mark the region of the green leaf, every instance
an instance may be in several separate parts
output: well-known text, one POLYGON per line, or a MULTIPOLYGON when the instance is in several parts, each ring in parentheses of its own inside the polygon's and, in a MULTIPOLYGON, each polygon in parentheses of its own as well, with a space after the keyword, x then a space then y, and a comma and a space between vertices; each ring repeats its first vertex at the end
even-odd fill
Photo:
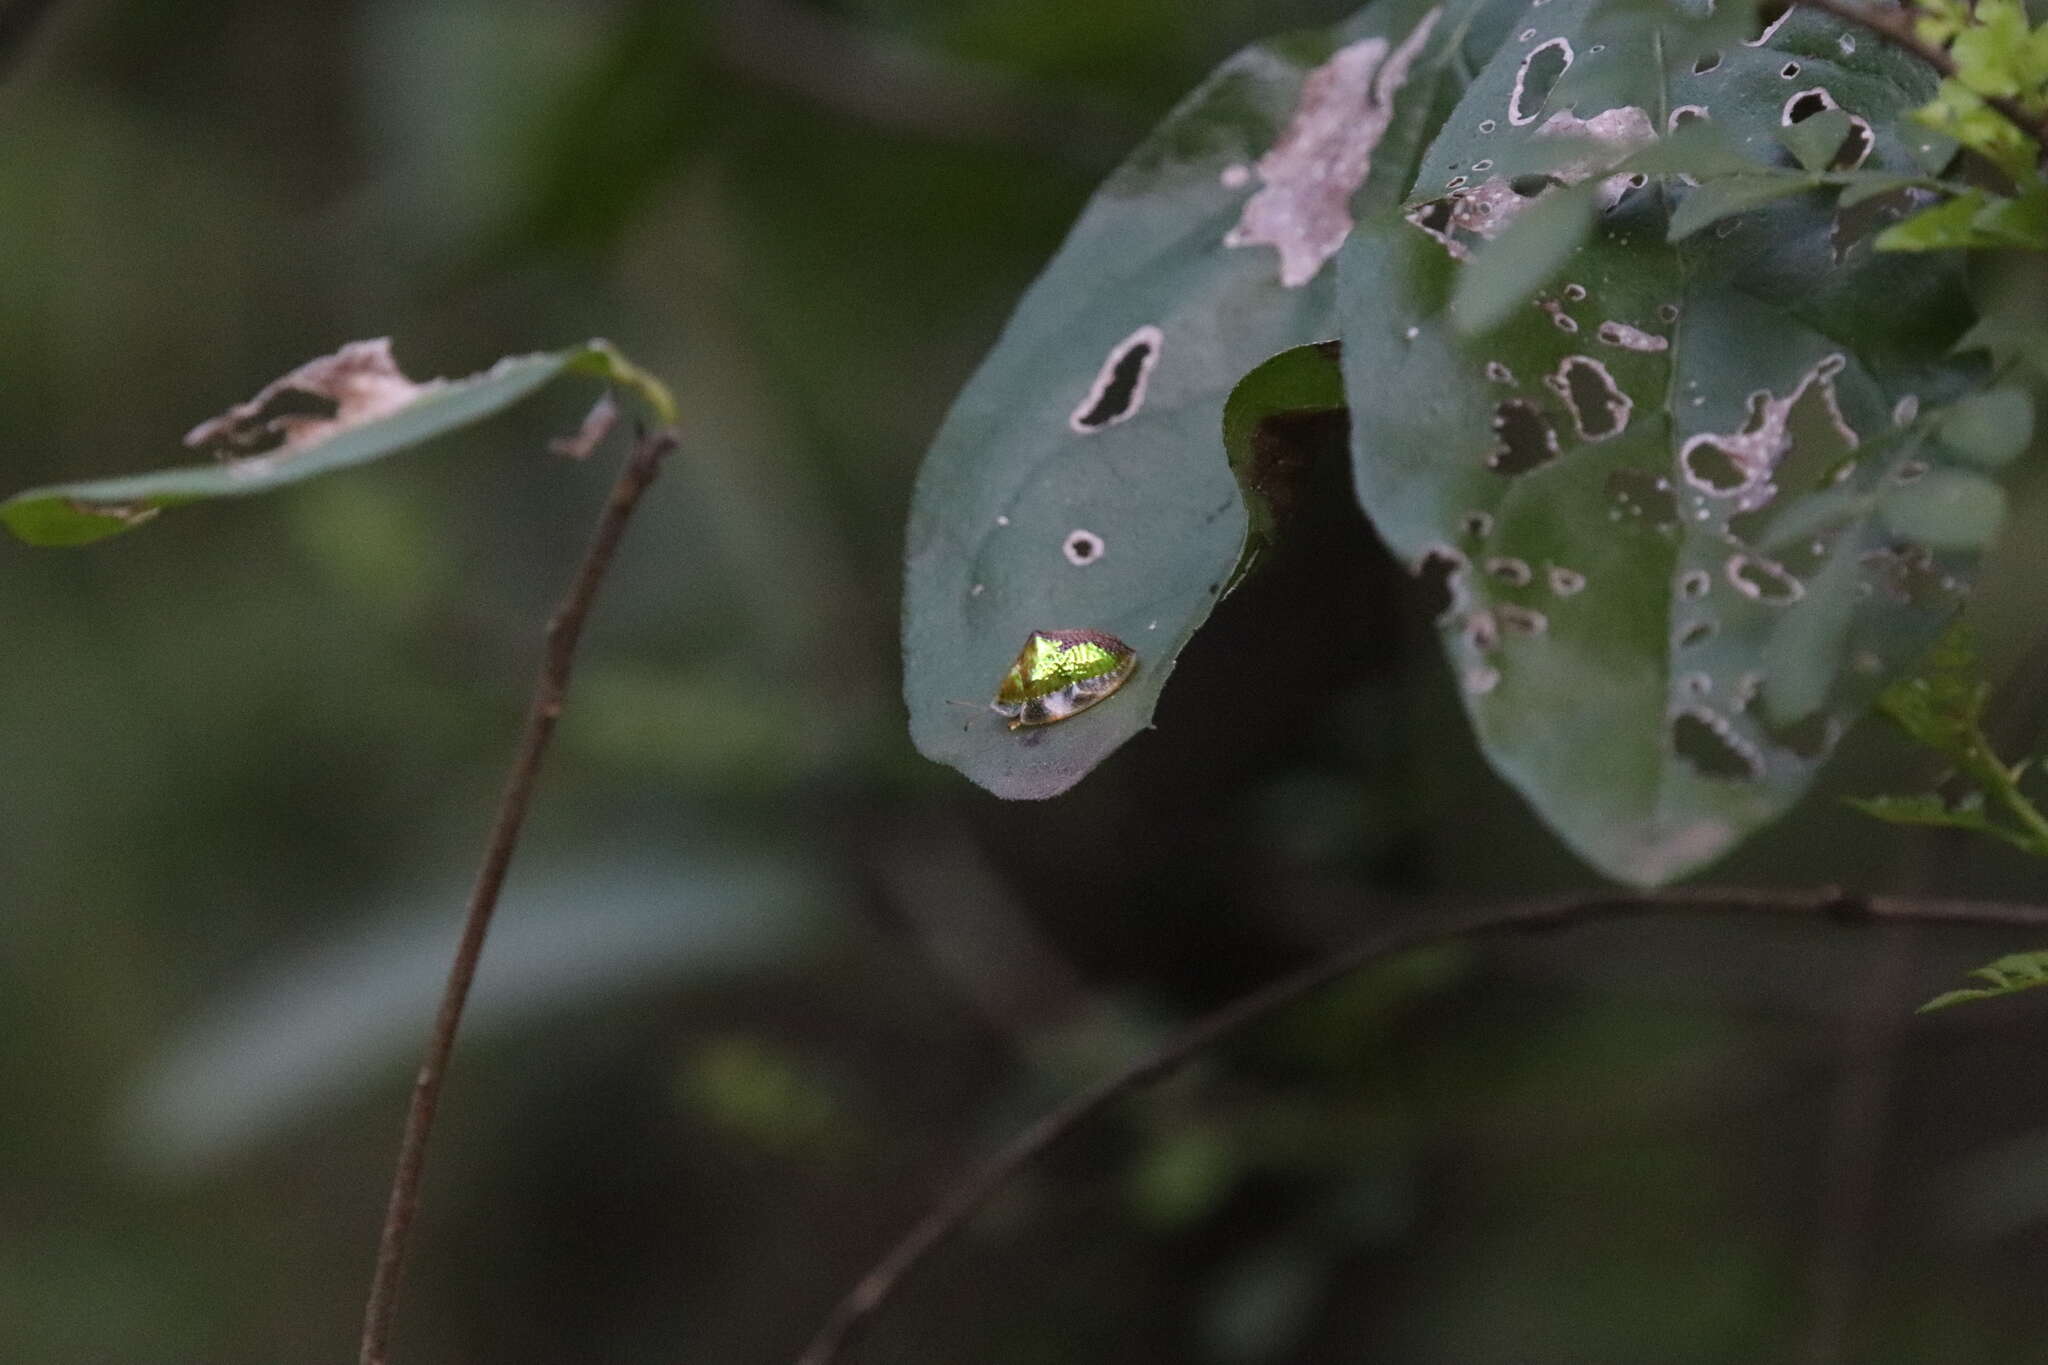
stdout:
POLYGON ((1903 190, 1932 187, 1932 183, 1926 177, 1857 173, 1844 176, 1832 177, 1833 181, 1844 184, 1836 202, 1838 209, 1848 209, 1871 199, 1903 190))
POLYGON ((1515 219, 1500 239, 1480 249, 1459 277, 1451 311, 1461 330, 1473 336, 1492 330, 1516 307, 1525 307, 1536 291, 1554 277, 1592 229, 1595 213, 1592 184, 1584 184, 1543 194, 1515 219))
MULTIPOLYGON (((1971 500, 1938 528, 1886 499, 1949 469, 1915 415, 1963 393, 1979 371, 1946 355, 1967 321, 1956 266, 1834 250, 1832 209, 1820 196, 1779 197, 1720 230, 1670 243, 1670 201, 1704 193, 1675 181, 1638 186, 1608 180, 1595 229, 1559 277, 1485 338, 1462 335, 1451 314, 1468 254, 1435 201, 1355 232, 1342 257, 1344 362, 1360 500, 1379 531, 1406 564, 1458 563, 1441 635, 1485 753, 1564 839, 1607 874, 1635 884, 1662 884, 1707 864, 1800 798, 1836 739, 1937 635, 1968 587, 1983 508, 1971 500), (1885 511, 1942 534, 1940 546, 1903 539, 1885 511)), ((1594 53, 1577 38, 1584 2, 1551 0, 1527 43, 1509 45, 1476 80, 1426 161, 1431 171, 1482 160, 1513 169, 1541 137, 1508 121, 1513 77, 1540 43, 1567 36, 1580 54, 1541 110, 1519 110, 1539 130, 1566 103, 1581 124, 1640 128, 1647 111, 1697 106, 1741 146, 1770 148, 1792 102, 1813 89, 1871 125, 1873 170, 1913 171, 1900 123, 1928 89, 1926 75, 1864 45, 1838 62, 1833 21, 1797 10, 1768 47, 1727 49, 1710 73, 1661 69, 1639 51, 1594 53)))
POLYGON ((634 366, 606 342, 593 341, 577 348, 504 359, 489 370, 461 380, 412 385, 391 366, 387 342, 358 343, 295 371, 250 403, 194 431, 194 437, 215 429, 237 437, 256 430, 287 438, 272 450, 148 474, 30 489, 0 503, 0 519, 21 541, 40 546, 80 546, 135 528, 169 507, 216 498, 254 495, 393 455, 497 413, 565 373, 588 374, 636 391, 664 423, 674 421, 673 403, 661 383, 634 366), (362 417, 352 416, 349 399, 336 394, 364 380, 392 399, 362 417), (349 372, 337 376, 336 361, 349 372))
POLYGON ((2028 390, 2015 386, 2006 386, 1966 398, 1951 406, 1944 414, 1937 433, 1943 445, 1971 464, 1994 469, 2004 466, 2026 450, 2033 440, 2034 404, 2028 390))
POLYGON ((1899 251, 1922 251, 1962 248, 1983 244, 1973 223, 1987 203, 1989 198, 1981 191, 1971 191, 1919 212, 1884 231, 1875 242, 1878 250, 1899 251))
POLYGON ((1989 544, 2004 521, 2006 497, 2000 486, 1977 474, 1959 470, 1934 470, 1906 485, 1886 492, 1879 503, 1884 523, 1898 538, 1938 550, 1977 550, 1989 544))
POLYGON ((2007 245, 2033 250, 2048 250, 2048 185, 2037 180, 2016 197, 1994 199, 1977 215, 1972 225, 1986 240, 1988 245, 2007 245))
POLYGON ((1671 241, 1679 241, 1715 223, 1788 196, 1818 188, 1818 182, 1808 176, 1758 172, 1707 181, 1686 194, 1671 218, 1667 233, 1671 241))
POLYGON ((1848 804, 1865 814, 1888 823, 1904 825, 1954 828, 2009 838, 2008 832, 1995 824, 1985 814, 1981 793, 1951 806, 1936 794, 1929 793, 1912 796, 1887 796, 1849 799, 1848 804))
POLYGON ((1878 239, 1879 249, 1908 250, 2016 247, 2033 250, 2048 250, 2048 187, 2037 183, 2015 198, 1996 196, 1980 190, 1967 191, 1895 225, 1878 239))
POLYGON ((1879 697, 1880 710, 1913 739, 1958 763, 1971 764, 1980 753, 1979 722, 1989 686, 1983 681, 1974 631, 1963 621, 1949 628, 1923 658, 1915 674, 1889 685, 1879 697))
POLYGON ((1964 1002, 1994 998, 2048 985, 2048 951, 2034 951, 2004 956, 1970 973, 1990 983, 1985 987, 1960 988, 1935 997, 1919 1007, 1917 1013, 1926 1013, 1964 1002))
POLYGON ((1819 173, 1832 169, 1852 131, 1851 116, 1845 111, 1837 108, 1825 110, 1801 121, 1782 126, 1777 132, 1778 140, 1793 153, 1802 168, 1808 172, 1819 173))
POLYGON ((1995 369, 2017 364, 2027 366, 2040 375, 2048 376, 2048 327, 2041 323, 2048 314, 2048 253, 1992 252, 1971 261, 1970 295, 1980 319, 1958 343, 1958 351, 1978 349, 1987 352, 1995 369))
POLYGON ((918 749, 1004 798, 1045 798, 1065 790, 1150 722, 1160 690, 1245 554, 1250 524, 1221 440, 1226 404, 1241 379, 1275 354, 1334 337, 1335 251, 1351 216, 1399 199, 1424 138, 1460 85, 1461 50, 1474 29, 1475 0, 1429 8, 1413 0, 1393 0, 1326 31, 1254 46, 1229 60, 1189 97, 1099 192, 946 419, 918 478, 908 537, 904 615, 905 696, 918 749), (1105 631, 1137 650, 1137 671, 1117 694, 1071 719, 1012 732, 987 704, 1031 631, 1105 631), (1371 172, 1355 197, 1349 183, 1371 172))

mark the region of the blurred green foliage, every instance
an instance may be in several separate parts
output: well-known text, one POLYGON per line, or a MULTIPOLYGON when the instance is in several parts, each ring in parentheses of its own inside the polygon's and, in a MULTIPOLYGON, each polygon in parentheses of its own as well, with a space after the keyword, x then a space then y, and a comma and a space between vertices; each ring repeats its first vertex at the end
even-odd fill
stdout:
MULTIPOLYGON (((775 1361, 952 1173, 1076 1082, 1417 894, 1523 894, 1586 876, 1480 764, 1434 652, 1427 607, 1336 497, 1320 497, 1186 656, 1152 735, 1055 804, 1002 806, 910 754, 896 697, 898 561, 912 469, 939 416, 1099 176, 1219 57, 1270 29, 1337 18, 1349 4, 870 3, 392 0, 314 7, 115 0, 62 8, 0 98, 0 401, 10 489, 171 463, 190 424, 346 338, 391 333, 412 373, 455 374, 554 339, 602 334, 678 385, 688 444, 642 512, 603 608, 482 986, 504 1002, 461 1054, 433 1167, 402 1334, 406 1360, 775 1361), (1293 667, 1244 707, 1240 659, 1285 653, 1293 667)), ((610 475, 542 454, 584 406, 567 393, 505 416, 445 453, 250 503, 203 506, 85 556, 0 549, 0 1360, 241 1365, 347 1355, 413 1053, 550 608, 610 475)), ((1857 1066, 1859 977, 1835 969, 1853 932, 1656 921, 1482 945, 1389 963, 1130 1104, 1032 1172, 880 1324, 869 1355, 893 1361, 1608 1361, 1783 1358, 1807 1332, 1833 1154, 1829 1094, 1857 1066)), ((2037 1337, 2044 1105, 2010 1082, 2038 1064, 2036 997, 1932 1022, 1879 1053, 1894 1093, 1843 1360, 2021 1359, 2037 1337)), ((2025 894, 2038 876, 2017 854, 1872 825, 1832 798, 1897 778, 1911 751, 1866 727, 1824 790, 1725 869, 1726 876, 2025 894)), ((2043 491, 2032 479, 1981 613, 1994 677, 2026 661, 2041 618, 2043 491)), ((1959 934, 1927 941, 1900 1010, 1994 945, 1959 934)), ((2034 735, 2023 687, 1986 722, 2034 735)))

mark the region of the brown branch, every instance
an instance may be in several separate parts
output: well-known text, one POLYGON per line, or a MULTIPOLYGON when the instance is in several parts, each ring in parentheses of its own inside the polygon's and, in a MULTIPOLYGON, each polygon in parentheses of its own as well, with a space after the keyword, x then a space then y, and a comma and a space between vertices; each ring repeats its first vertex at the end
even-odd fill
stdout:
POLYGON ((840 1300, 798 1359, 798 1365, 834 1365, 866 1324, 924 1261, 957 1233, 1018 1172, 1122 1097, 1171 1073, 1213 1045, 1275 1015, 1309 995, 1380 959, 1443 940, 1498 930, 1557 928, 1581 922, 1660 912, 1689 911, 1836 919, 1841 921, 2048 929, 2048 906, 1888 897, 1852 897, 1833 887, 1802 891, 1684 888, 1660 892, 1616 893, 1441 908, 1412 923, 1375 930, 1355 943, 1205 1015, 1155 1050, 1070 1097, 1013 1138, 977 1169, 963 1178, 840 1300))
MULTIPOLYGON (((1921 40, 1913 30, 1909 9, 1883 9, 1854 0, 1793 0, 1798 4, 1829 14, 1838 19, 1865 28, 1893 46, 1923 62, 1946 78, 1958 78, 1959 68, 1946 48, 1921 40)), ((1974 93, 2048 154, 2048 115, 2035 115, 2013 97, 1974 93)))
POLYGON ((359 1353, 359 1365, 385 1365, 408 1236, 417 1211, 426 1149, 462 1016, 493 915, 532 800, 539 772, 561 715, 582 631, 634 510, 677 441, 672 430, 641 434, 614 484, 589 547, 566 596, 545 630, 545 650, 521 737, 468 906, 462 933, 414 1087, 399 1151, 365 1314, 359 1353))

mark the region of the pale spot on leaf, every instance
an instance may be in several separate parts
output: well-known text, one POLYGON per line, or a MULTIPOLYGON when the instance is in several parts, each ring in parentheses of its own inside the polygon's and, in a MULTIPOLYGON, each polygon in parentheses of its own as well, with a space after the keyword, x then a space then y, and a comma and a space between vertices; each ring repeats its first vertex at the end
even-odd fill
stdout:
POLYGON ((422 384, 411 381, 395 366, 389 337, 348 343, 331 355, 312 360, 265 386, 256 396, 193 428, 183 439, 188 448, 211 449, 224 456, 301 453, 354 427, 389 416, 443 386, 445 381, 435 380, 422 384))
POLYGON ((1432 9, 1390 53, 1385 38, 1368 38, 1344 47, 1306 77, 1294 115, 1276 143, 1256 164, 1263 186, 1246 204, 1239 222, 1224 238, 1226 246, 1271 245, 1280 253, 1280 283, 1289 288, 1304 286, 1342 246, 1353 225, 1349 203, 1370 172, 1373 155, 1393 118, 1395 100, 1441 11, 1432 9))

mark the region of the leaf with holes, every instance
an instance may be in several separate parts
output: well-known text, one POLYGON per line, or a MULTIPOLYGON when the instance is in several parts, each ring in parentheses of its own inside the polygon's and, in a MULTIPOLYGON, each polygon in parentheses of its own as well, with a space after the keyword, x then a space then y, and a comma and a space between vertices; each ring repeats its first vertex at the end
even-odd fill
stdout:
POLYGON ((1948 354, 1968 321, 1957 271, 1842 244, 1825 195, 1775 198, 1686 241, 1669 241, 1672 216, 1695 190, 1674 173, 1623 170, 1690 106, 1754 155, 1792 159, 1775 134, 1802 105, 1841 110, 1880 164, 1910 166, 1900 124, 1926 92, 1924 78, 1882 55, 1853 63, 1829 20, 1796 12, 1761 42, 1666 67, 1583 40, 1584 0, 1543 5, 1473 84, 1428 157, 1418 203, 1355 231, 1341 259, 1344 362, 1360 499, 1386 541, 1417 571, 1453 566, 1452 605, 1439 625, 1469 712, 1489 758, 1572 847, 1611 876, 1640 885, 1668 882, 1710 862, 1796 801, 1844 728, 1930 643, 1959 601, 2003 507, 1998 488, 1934 438, 1942 405, 1964 394, 1981 369, 1948 354), (1599 185, 1594 229, 1547 286, 1484 337, 1461 332, 1455 306, 1473 248, 1555 186, 1517 184, 1535 166, 1554 181, 1599 185), (1561 158, 1553 140, 1569 137, 1582 149, 1561 158))
MULTIPOLYGON (((1150 722, 1162 686, 1249 548, 1247 514, 1220 436, 1227 402, 1239 380, 1276 354, 1334 337, 1335 255, 1358 213, 1395 203, 1412 177, 1416 155, 1458 89, 1464 63, 1484 60, 1499 31, 1475 20, 1490 0, 1391 0, 1330 30, 1250 47, 1217 70, 1102 187, 944 423, 919 477, 908 533, 904 619, 905 695, 917 747, 1004 798, 1045 798, 1065 790, 1150 722), (988 705, 1024 641, 1039 631, 1096 631, 1135 650, 1136 669, 1113 696, 1058 723, 1013 730, 988 705)), ((1298 396, 1308 411, 1323 403, 1311 363, 1301 395, 1286 392, 1287 374, 1257 416, 1272 417, 1298 396)))
POLYGON ((39 546, 73 546, 91 543, 143 525, 165 508, 210 499, 253 495, 396 454, 493 415, 566 373, 586 374, 638 393, 663 423, 675 420, 667 389, 602 341, 554 352, 506 358, 485 372, 459 380, 410 381, 394 364, 388 339, 353 343, 291 371, 250 400, 192 430, 185 443, 218 454, 216 462, 133 476, 31 489, 0 502, 0 520, 21 540, 39 546))

